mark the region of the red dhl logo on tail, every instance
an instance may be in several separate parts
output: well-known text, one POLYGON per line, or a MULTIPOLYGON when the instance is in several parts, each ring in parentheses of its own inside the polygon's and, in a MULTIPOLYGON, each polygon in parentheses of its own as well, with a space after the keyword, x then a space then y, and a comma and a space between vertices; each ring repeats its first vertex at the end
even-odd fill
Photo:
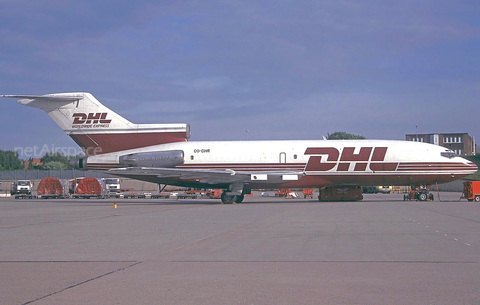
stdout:
POLYGON ((72 115, 74 119, 73 122, 74 125, 79 124, 107 124, 111 123, 111 119, 106 119, 108 113, 91 113, 85 114, 87 113, 75 113, 72 115))
POLYGON ((331 147, 326 147, 316 148, 307 148, 304 155, 312 155, 309 159, 305 171, 328 171, 334 169, 337 165, 337 171, 349 171, 351 163, 356 162, 352 170, 356 172, 362 172, 367 170, 367 165, 371 171, 395 171, 399 163, 386 163, 384 161, 388 147, 361 147, 357 153, 355 153, 355 147, 344 147, 340 156, 340 152, 337 148, 331 147), (326 157, 326 161, 322 162, 322 157, 326 157))

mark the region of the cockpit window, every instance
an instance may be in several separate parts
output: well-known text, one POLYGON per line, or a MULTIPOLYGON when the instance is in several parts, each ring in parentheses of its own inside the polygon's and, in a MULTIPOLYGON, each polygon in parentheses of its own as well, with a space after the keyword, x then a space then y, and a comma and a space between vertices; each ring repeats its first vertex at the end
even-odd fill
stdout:
POLYGON ((455 152, 451 151, 447 151, 445 152, 441 152, 441 156, 445 157, 450 159, 458 156, 455 152))

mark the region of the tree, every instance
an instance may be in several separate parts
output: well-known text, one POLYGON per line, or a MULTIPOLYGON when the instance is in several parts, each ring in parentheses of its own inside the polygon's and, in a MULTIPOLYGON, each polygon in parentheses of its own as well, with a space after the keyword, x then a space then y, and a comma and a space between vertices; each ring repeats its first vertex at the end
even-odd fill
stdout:
POLYGON ((328 134, 327 132, 327 139, 330 140, 349 139, 366 139, 364 136, 360 135, 356 135, 348 133, 342 131, 338 131, 331 134, 328 134))
POLYGON ((41 159, 41 161, 43 164, 42 169, 58 170, 61 169, 68 169, 70 168, 69 163, 69 161, 71 157, 60 154, 62 153, 57 152, 55 153, 48 153, 44 155, 41 159))
POLYGON ((50 161, 48 162, 43 164, 43 169, 46 170, 65 170, 69 168, 70 167, 63 162, 57 161, 50 161))
POLYGON ((19 159, 18 152, 14 151, 6 151, 0 150, 0 170, 2 171, 6 171, 24 169, 23 162, 19 159))

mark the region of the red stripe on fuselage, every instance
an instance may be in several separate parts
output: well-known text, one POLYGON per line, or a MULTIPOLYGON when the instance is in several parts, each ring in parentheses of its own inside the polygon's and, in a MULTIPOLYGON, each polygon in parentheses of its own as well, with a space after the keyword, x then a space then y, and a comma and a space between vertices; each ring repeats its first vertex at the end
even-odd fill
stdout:
POLYGON ((467 164, 450 162, 446 163, 400 163, 397 170, 398 171, 451 171, 472 170, 472 165, 467 164))

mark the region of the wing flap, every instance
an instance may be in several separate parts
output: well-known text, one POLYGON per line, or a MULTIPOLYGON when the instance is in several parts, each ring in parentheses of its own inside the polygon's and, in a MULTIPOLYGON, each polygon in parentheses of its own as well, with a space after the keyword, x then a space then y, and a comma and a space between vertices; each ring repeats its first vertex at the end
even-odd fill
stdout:
POLYGON ((250 176, 246 174, 239 174, 232 170, 225 170, 221 171, 215 170, 207 170, 168 168, 133 167, 121 168, 108 170, 110 173, 120 176, 155 176, 160 179, 196 180, 199 182, 208 184, 225 183, 232 183, 246 180, 250 176))

